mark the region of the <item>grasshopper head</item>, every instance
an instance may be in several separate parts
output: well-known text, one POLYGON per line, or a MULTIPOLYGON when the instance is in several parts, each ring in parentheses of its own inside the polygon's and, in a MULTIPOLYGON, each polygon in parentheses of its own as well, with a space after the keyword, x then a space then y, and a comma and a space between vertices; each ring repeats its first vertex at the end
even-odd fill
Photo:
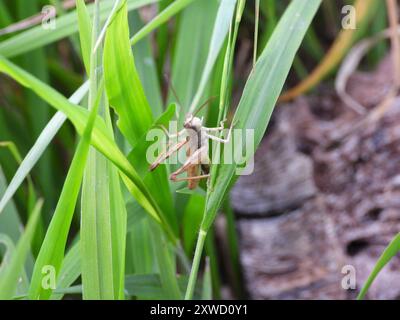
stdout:
POLYGON ((184 124, 184 128, 188 129, 199 130, 201 129, 203 122, 203 118, 199 118, 192 115, 193 114, 188 114, 186 117, 184 124))

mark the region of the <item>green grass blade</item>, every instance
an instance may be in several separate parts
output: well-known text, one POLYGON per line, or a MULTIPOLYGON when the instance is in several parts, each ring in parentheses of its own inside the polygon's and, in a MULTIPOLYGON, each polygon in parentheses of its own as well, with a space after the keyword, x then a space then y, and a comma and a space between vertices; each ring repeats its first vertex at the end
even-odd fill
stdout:
POLYGON ((24 263, 25 260, 29 251, 31 241, 35 231, 36 227, 40 214, 43 203, 43 201, 39 200, 30 218, 25 231, 21 237, 18 243, 15 251, 8 266, 1 272, 0 283, 0 299, 3 300, 8 299, 12 299, 15 294, 18 284, 18 280, 23 269, 24 263))
POLYGON ((152 31, 166 22, 173 16, 175 15, 195 0, 176 0, 161 12, 153 19, 141 29, 138 33, 134 35, 130 41, 131 45, 135 45, 139 41, 148 35, 152 31))
MULTIPOLYGON (((106 36, 104 54, 104 71, 107 96, 111 105, 116 111, 119 117, 118 122, 118 126, 123 134, 133 147, 139 142, 143 141, 143 137, 151 127, 153 123, 153 117, 151 109, 147 100, 135 66, 133 55, 129 42, 129 28, 127 18, 126 0, 121 5, 113 20, 109 26, 106 36)), ((160 168, 145 178, 145 184, 158 204, 163 209, 162 217, 162 221, 171 226, 175 234, 177 234, 177 221, 173 211, 171 194, 170 194, 167 174, 164 166, 160 168)), ((134 148, 133 157, 145 158, 143 153, 136 152, 134 148)))
POLYGON ((105 82, 107 94, 110 104, 116 111, 119 117, 118 122, 118 127, 133 147, 149 128, 153 122, 151 110, 144 93, 135 65, 129 41, 129 31, 126 6, 126 1, 123 2, 109 27, 106 35, 104 53, 104 66, 105 82))
POLYGON ((196 1, 184 10, 180 19, 179 28, 177 32, 177 37, 173 55, 172 72, 172 81, 182 105, 183 110, 180 110, 180 120, 183 121, 185 114, 189 109, 190 105, 199 85, 202 72, 204 68, 208 55, 213 28, 218 9, 218 1, 212 0, 207 1, 196 1))
POLYGON ((81 49, 83 60, 87 74, 89 74, 90 66, 90 59, 91 51, 90 53, 91 33, 91 20, 89 12, 85 4, 84 0, 76 0, 76 7, 78 18, 79 35, 80 39, 81 49))
MULTIPOLYGON (((151 38, 147 36, 147 38, 133 46, 133 55, 135 58, 135 64, 147 98, 154 116, 159 117, 163 111, 163 104, 160 85, 158 78, 156 65, 153 57, 152 50, 151 38)), ((131 33, 143 27, 143 23, 138 12, 136 11, 131 11, 128 15, 129 26, 131 33)))
POLYGON ((83 135, 78 145, 69 170, 59 199, 40 251, 36 261, 29 291, 29 299, 47 299, 51 296, 53 288, 42 287, 43 269, 44 266, 51 266, 57 276, 59 271, 64 257, 64 253, 67 239, 81 184, 86 162, 88 155, 92 131, 96 119, 97 111, 100 100, 99 97, 90 113, 83 135))
MULTIPOLYGON (((121 173, 122 179, 129 191, 141 205, 156 221, 161 222, 160 218, 161 210, 137 173, 118 147, 110 135, 103 120, 97 116, 92 136, 92 144, 103 154, 117 166, 121 173)), ((83 134, 86 122, 89 115, 87 110, 71 103, 59 93, 50 87, 18 67, 6 59, 0 56, 0 71, 7 74, 24 86, 28 87, 46 101, 52 106, 66 114, 68 118, 72 121, 79 134, 83 134)), ((164 223, 162 223, 171 240, 175 242, 176 238, 170 227, 164 223)))
POLYGON ((380 272, 386 265, 400 250, 400 233, 394 237, 390 243, 386 248, 376 263, 374 268, 368 278, 357 298, 359 300, 363 300, 369 288, 373 282, 380 272))
POLYGON ((208 257, 206 257, 205 262, 205 269, 203 277, 202 292, 202 300, 212 300, 212 286, 211 275, 210 262, 208 257))
POLYGON ((180 290, 176 275, 176 269, 174 261, 175 257, 171 249, 170 244, 165 238, 162 233, 159 225, 155 224, 154 221, 150 221, 150 227, 154 252, 154 254, 158 263, 158 267, 162 286, 167 296, 167 299, 171 299, 176 300, 182 299, 182 294, 180 290))
POLYGON ((219 6, 217 14, 212 33, 212 35, 207 58, 200 82, 194 98, 189 109, 189 112, 193 113, 198 106, 205 89, 211 73, 218 56, 228 33, 234 12, 236 0, 222 0, 219 6))
MULTIPOLYGON (((109 180, 109 165, 107 159, 94 148, 90 147, 83 178, 81 202, 81 254, 83 299, 92 300, 100 300, 98 299, 110 300, 114 299, 114 286, 112 252, 111 221, 109 180)), ((104 94, 104 85, 101 84, 102 74, 95 70, 100 70, 101 66, 102 50, 95 50, 95 45, 100 35, 100 22, 99 18, 100 2, 96 0, 92 31, 90 67, 89 110, 97 108, 100 117, 104 118, 107 109, 104 94)))
MULTIPOLYGON (((2 261, 0 265, 0 279, 1 279, 3 271, 7 270, 8 266, 10 266, 12 259, 15 254, 15 246, 13 240, 6 234, 0 233, 0 254, 2 257, 2 261), (5 252, 4 252, 3 248, 5 246, 5 252)), ((28 290, 29 286, 29 282, 27 274, 24 268, 23 268, 20 275, 16 289, 16 295, 24 294, 28 290)), ((27 257, 29 257, 29 252, 27 257)), ((20 229, 23 230, 23 227, 20 229)))
POLYGON ((79 239, 69 250, 66 254, 63 260, 58 279, 57 280, 57 288, 52 294, 50 298, 52 300, 59 300, 63 298, 63 294, 58 291, 69 287, 77 280, 81 273, 81 267, 80 246, 79 239))
MULTIPOLYGON (((266 130, 272 112, 289 71, 296 53, 300 45, 305 33, 313 18, 320 4, 321 0, 302 1, 298 0, 292 2, 286 10, 267 45, 263 51, 256 65, 247 82, 233 121, 238 123, 234 128, 244 130, 249 129, 254 130, 254 150, 256 149, 262 138, 266 130), (288 29, 294 32, 287 32, 288 29)), ((201 228, 206 231, 210 227, 221 204, 230 182, 235 173, 236 165, 219 164, 220 169, 215 184, 208 191, 205 213, 201 228)), ((235 148, 236 159, 241 159, 242 157, 240 148, 235 148)), ((246 154, 246 160, 253 156, 253 154, 246 154)))
MULTIPOLYGON (((0 233, 6 234, 15 242, 17 242, 21 234, 22 225, 20 217, 19 217, 17 209, 14 202, 10 201, 4 208, 0 214, 0 233)), ((0 194, 4 194, 5 190, 7 189, 7 182, 4 176, 2 169, 0 165, 0 194)))
POLYGON ((196 241, 197 232, 199 228, 204 210, 205 204, 205 195, 193 194, 188 201, 183 214, 182 225, 182 234, 184 247, 186 254, 190 255, 193 251, 196 241))
MULTIPOLYGON (((1 213, 23 181, 28 175, 52 140, 67 118, 63 113, 59 111, 52 118, 45 127, 28 153, 21 163, 18 169, 5 192, 4 192, 0 202, 0 213, 1 213)), ((88 83, 80 87, 68 100, 75 105, 81 101, 88 90, 88 83)))
MULTIPOLYGON (((69 36, 77 32, 78 30, 78 18, 75 10, 62 16, 57 19, 57 26, 55 30, 45 30, 41 25, 30 29, 0 43, 0 55, 7 57, 13 57, 54 42, 69 36)), ((128 10, 133 10, 158 1, 159 0, 128 0, 128 10)), ((103 0, 100 15, 101 19, 105 19, 108 15, 114 4, 114 0, 103 0)), ((87 6, 89 14, 92 15, 94 7, 93 4, 87 6)))
MULTIPOLYGON (((236 129, 254 129, 254 152, 261 140, 266 130, 272 112, 294 59, 296 53, 308 28, 322 0, 312 0, 308 1, 296 0, 291 2, 277 26, 273 34, 258 60, 247 82, 233 121, 237 121, 236 129)), ((196 281, 198 267, 204 242, 205 235, 212 224, 220 207, 237 168, 235 164, 222 164, 214 165, 218 167, 218 176, 213 178, 215 182, 208 189, 205 212, 201 226, 190 278, 186 298, 192 298, 193 285, 196 281)), ((235 160, 242 159, 244 154, 246 162, 254 154, 244 153, 242 148, 234 149, 235 160)))

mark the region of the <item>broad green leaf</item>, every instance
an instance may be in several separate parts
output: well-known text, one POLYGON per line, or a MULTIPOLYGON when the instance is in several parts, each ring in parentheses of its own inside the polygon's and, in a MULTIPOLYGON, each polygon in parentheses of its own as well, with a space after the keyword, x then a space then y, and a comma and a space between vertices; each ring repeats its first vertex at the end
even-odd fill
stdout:
POLYGON ((31 241, 35 231, 36 227, 40 214, 43 203, 43 201, 39 200, 28 222, 26 229, 22 235, 13 254, 9 263, 5 268, 1 270, 0 279, 0 299, 3 300, 8 299, 12 299, 16 292, 17 287, 19 279, 23 270, 24 263, 29 251, 31 241))
POLYGON ((376 263, 374 268, 370 274, 367 280, 359 294, 357 298, 359 300, 363 300, 369 288, 382 269, 386 266, 389 262, 400 250, 400 232, 392 240, 381 255, 376 263))

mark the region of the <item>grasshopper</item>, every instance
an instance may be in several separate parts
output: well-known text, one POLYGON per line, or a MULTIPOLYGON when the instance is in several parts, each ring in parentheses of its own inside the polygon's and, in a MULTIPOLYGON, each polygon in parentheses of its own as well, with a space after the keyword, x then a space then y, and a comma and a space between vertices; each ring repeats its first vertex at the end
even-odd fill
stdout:
POLYGON ((210 176, 209 172, 210 160, 208 155, 209 145, 209 139, 222 143, 229 143, 232 129, 232 124, 230 128, 226 139, 220 138, 209 133, 223 131, 226 119, 222 120, 219 127, 209 128, 203 126, 203 117, 199 118, 196 115, 204 105, 203 105, 193 114, 189 113, 186 115, 182 130, 174 134, 170 134, 164 126, 162 128, 170 140, 172 138, 177 138, 178 142, 172 146, 167 150, 159 155, 155 162, 150 165, 149 170, 152 171, 160 164, 174 153, 179 151, 183 146, 187 145, 186 154, 187 159, 181 167, 170 175, 170 180, 178 182, 179 181, 188 181, 188 189, 195 189, 201 179, 207 178, 210 176), (177 176, 185 172, 188 173, 186 177, 179 178, 177 176), (186 139, 179 141, 181 137, 186 139))

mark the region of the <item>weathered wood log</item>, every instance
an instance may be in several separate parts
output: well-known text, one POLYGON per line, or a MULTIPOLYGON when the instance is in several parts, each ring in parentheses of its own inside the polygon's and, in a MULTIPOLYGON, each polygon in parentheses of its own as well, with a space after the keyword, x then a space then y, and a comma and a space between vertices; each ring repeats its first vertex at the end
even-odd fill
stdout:
MULTIPOLYGON (((231 193, 233 206, 238 216, 242 265, 250 298, 261 299, 273 298, 278 299, 340 299, 353 298, 364 283, 380 255, 393 236, 400 231, 400 98, 396 98, 386 113, 372 122, 357 127, 361 117, 345 106, 332 92, 322 92, 310 98, 300 98, 291 105, 279 106, 274 115, 274 125, 269 129, 255 158, 255 171, 253 175, 241 177, 231 193), (342 269, 346 265, 355 266, 357 290, 344 290, 341 285, 342 269), (337 140, 346 129, 350 133, 337 140)), ((349 93, 371 110, 379 101, 392 80, 387 68, 391 60, 385 59, 375 73, 353 74, 349 87, 349 93)), ((366 296, 372 299, 387 299, 400 298, 400 258, 396 256, 380 274, 366 296)))

